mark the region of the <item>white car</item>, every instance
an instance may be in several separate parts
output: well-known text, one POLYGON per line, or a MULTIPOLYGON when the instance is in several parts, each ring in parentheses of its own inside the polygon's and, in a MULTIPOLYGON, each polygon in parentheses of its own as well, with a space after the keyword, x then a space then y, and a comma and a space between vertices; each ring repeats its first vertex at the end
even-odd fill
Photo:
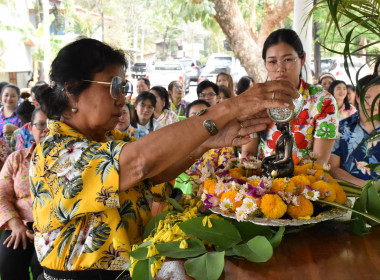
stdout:
POLYGON ((189 92, 190 83, 190 79, 184 66, 182 63, 175 61, 169 62, 156 62, 152 67, 152 68, 146 77, 150 80, 151 87, 156 86, 162 86, 167 89, 170 82, 174 81, 178 81, 182 82, 185 93, 189 92))
POLYGON ((246 71, 238 59, 231 55, 225 54, 213 53, 209 58, 205 66, 202 70, 198 80, 198 84, 199 83, 205 80, 209 80, 216 83, 216 79, 217 75, 221 72, 225 72, 229 73, 232 77, 235 85, 236 85, 239 79, 243 76, 247 75, 246 71))
POLYGON ((364 62, 360 58, 352 57, 353 66, 348 59, 348 66, 352 82, 350 80, 349 76, 348 76, 344 67, 344 57, 331 57, 329 58, 321 58, 321 73, 325 73, 328 72, 334 75, 337 80, 342 80, 348 84, 352 84, 352 83, 356 84, 356 75, 359 70, 359 79, 367 75, 372 74, 370 67, 364 62))

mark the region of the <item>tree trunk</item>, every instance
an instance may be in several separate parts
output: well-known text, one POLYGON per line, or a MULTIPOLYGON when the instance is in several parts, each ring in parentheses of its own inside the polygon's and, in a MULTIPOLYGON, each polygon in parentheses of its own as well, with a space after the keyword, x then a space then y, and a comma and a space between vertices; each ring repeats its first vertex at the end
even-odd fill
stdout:
POLYGON ((266 14, 264 18, 263 23, 260 30, 258 40, 258 44, 261 46, 264 42, 268 36, 275 28, 278 25, 293 11, 294 5, 294 0, 281 0, 276 2, 275 6, 271 7, 266 1, 265 6, 266 14))
MULTIPOLYGON (((257 26, 248 26, 244 20, 236 0, 211 0, 215 5, 216 14, 214 17, 222 29, 232 50, 241 63, 245 68, 248 74, 253 77, 256 82, 264 82, 267 76, 267 72, 264 66, 261 56, 262 45, 267 37, 289 14, 293 10, 294 0, 280 0, 272 7, 266 4, 266 14, 258 36, 258 40, 255 42, 255 34, 254 30, 257 29, 257 26)), ((255 22, 252 16, 250 23, 255 22)), ((257 3, 255 0, 253 4, 257 3)))
POLYGON ((244 20, 236 0, 211 0, 215 5, 215 19, 218 23, 226 36, 228 43, 235 55, 240 61, 245 68, 248 74, 254 78, 255 82, 264 82, 267 75, 267 72, 261 59, 260 60, 261 54, 260 56, 261 49, 252 38, 248 27, 244 20))

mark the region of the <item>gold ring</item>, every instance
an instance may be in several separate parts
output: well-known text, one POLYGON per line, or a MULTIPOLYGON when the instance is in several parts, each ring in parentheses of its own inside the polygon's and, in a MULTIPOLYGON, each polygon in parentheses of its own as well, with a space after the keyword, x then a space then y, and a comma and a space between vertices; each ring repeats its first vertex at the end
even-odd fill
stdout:
POLYGON ((273 92, 272 95, 272 100, 276 99, 275 98, 275 92, 273 92))

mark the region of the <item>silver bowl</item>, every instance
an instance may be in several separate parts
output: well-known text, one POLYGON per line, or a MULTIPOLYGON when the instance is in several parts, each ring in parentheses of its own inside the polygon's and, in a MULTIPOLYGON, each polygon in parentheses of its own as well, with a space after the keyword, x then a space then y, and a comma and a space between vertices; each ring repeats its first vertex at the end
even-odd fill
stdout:
POLYGON ((295 89, 299 94, 299 96, 297 99, 293 99, 293 103, 295 107, 294 110, 292 110, 285 108, 273 108, 267 109, 268 116, 270 117, 272 121, 280 123, 290 122, 297 118, 300 112, 301 112, 304 105, 304 101, 303 97, 301 93, 295 89))

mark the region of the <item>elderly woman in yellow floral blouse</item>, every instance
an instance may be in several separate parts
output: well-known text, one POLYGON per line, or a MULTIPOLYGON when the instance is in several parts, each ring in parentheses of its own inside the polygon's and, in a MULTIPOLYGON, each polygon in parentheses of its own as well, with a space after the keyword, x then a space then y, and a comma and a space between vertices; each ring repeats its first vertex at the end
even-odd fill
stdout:
MULTIPOLYGON (((141 242, 144 227, 151 217, 151 200, 150 185, 171 180, 186 169, 206 151, 213 147, 240 145, 247 142, 244 136, 265 128, 269 119, 260 113, 269 107, 294 108, 290 98, 298 98, 297 94, 288 82, 273 82, 257 85, 240 96, 209 108, 200 115, 165 127, 151 133, 136 141, 127 134, 114 130, 124 104, 126 89, 125 70, 127 65, 124 54, 97 40, 82 38, 62 48, 52 63, 50 75, 51 86, 44 89, 40 97, 41 107, 51 121, 48 125, 50 131, 44 141, 36 147, 31 166, 31 189, 32 193, 36 252, 43 268, 45 279, 114 279, 129 265, 130 244, 141 242), (275 90, 277 99, 271 98, 275 90)), ((130 279, 126 271, 119 279, 130 279)))

